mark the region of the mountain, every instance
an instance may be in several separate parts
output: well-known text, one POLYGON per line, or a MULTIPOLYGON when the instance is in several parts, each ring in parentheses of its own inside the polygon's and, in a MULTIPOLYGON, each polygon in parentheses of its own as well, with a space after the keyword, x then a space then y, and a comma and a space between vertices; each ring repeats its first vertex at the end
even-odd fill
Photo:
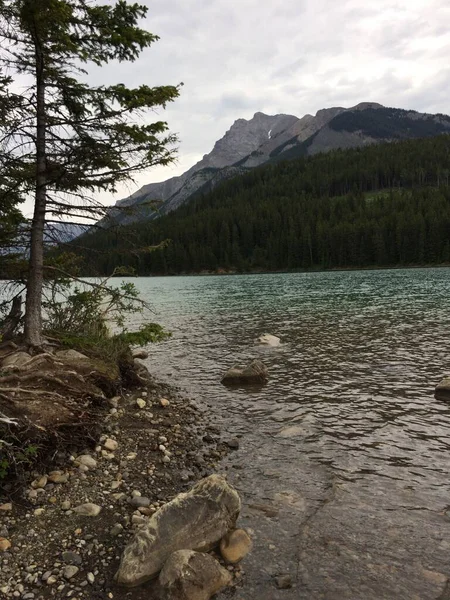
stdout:
POLYGON ((141 275, 210 272, 232 272, 322 269, 379 266, 450 264, 450 135, 445 135, 377 144, 304 156, 290 161, 269 162, 217 186, 209 193, 197 194, 183 206, 149 223, 144 221, 115 229, 96 230, 83 236, 80 253, 85 257, 85 275, 101 275, 113 272, 115 267, 124 266, 141 275))
POLYGON ((144 186, 128 198, 117 202, 116 206, 121 210, 113 211, 111 215, 115 221, 124 224, 139 220, 144 216, 150 216, 154 211, 155 207, 154 203, 163 204, 160 209, 163 213, 169 212, 182 204, 194 193, 204 185, 214 179, 218 181, 243 172, 242 168, 233 168, 234 164, 245 158, 272 137, 275 138, 297 121, 297 117, 283 114, 272 116, 257 112, 251 120, 238 119, 225 134, 222 138, 215 143, 213 150, 187 171, 180 176, 174 177, 159 183, 152 183, 144 186), (133 210, 127 211, 126 208, 132 206, 133 210))
POLYGON ((199 191, 209 191, 223 181, 244 173, 251 169, 267 163, 307 156, 340 148, 344 149, 365 146, 382 142, 433 136, 450 131, 450 117, 443 115, 433 115, 393 108, 388 108, 376 103, 365 102, 350 108, 337 107, 319 110, 315 116, 307 114, 301 118, 283 114, 270 116, 257 111, 251 120, 238 119, 220 140, 215 143, 213 150, 187 171, 180 176, 171 178, 163 182, 145 185, 128 198, 119 201, 104 224, 108 226, 111 222, 127 224, 170 212, 182 205, 199 191))

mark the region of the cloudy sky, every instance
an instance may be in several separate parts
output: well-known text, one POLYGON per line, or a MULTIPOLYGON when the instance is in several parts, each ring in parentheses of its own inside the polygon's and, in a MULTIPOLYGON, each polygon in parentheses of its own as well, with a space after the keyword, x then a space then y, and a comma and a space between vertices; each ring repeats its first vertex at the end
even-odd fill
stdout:
POLYGON ((144 53, 136 63, 110 66, 95 74, 97 84, 101 78, 106 83, 121 81, 130 85, 159 85, 185 83, 179 100, 156 116, 168 121, 171 131, 178 133, 180 140, 178 161, 174 166, 162 168, 140 175, 136 185, 121 190, 117 197, 103 197, 108 204, 129 194, 145 183, 163 180, 182 172, 199 160, 238 118, 251 118, 256 111, 274 114, 283 112, 299 116, 332 106, 351 106, 363 101, 375 101, 386 105, 423 111, 450 113, 450 4, 449 0, 319 0, 140 0, 150 8, 145 27, 160 36, 160 40, 144 53))

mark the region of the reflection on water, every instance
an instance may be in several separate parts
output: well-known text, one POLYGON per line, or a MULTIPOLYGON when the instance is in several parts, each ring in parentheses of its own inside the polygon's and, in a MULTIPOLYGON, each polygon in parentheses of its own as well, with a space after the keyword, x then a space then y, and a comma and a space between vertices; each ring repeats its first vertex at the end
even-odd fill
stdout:
POLYGON ((241 450, 230 459, 230 472, 245 499, 271 503, 280 509, 276 520, 254 510, 243 516, 261 543, 277 547, 272 553, 255 545, 255 554, 261 566, 249 562, 249 581, 240 593, 240 598, 339 598, 436 598, 445 587, 450 568, 445 541, 450 548, 450 521, 444 514, 450 503, 450 407, 432 398, 434 385, 449 368, 448 332, 450 327, 450 269, 411 270, 142 279, 134 280, 155 309, 155 319, 174 333, 171 341, 153 348, 149 366, 160 376, 187 389, 190 394, 211 405, 229 433, 242 435, 241 450), (269 384, 258 391, 230 390, 220 385, 221 374, 232 364, 259 357, 269 366, 269 384), (277 569, 292 572, 298 586, 292 591, 278 592, 270 579, 277 569), (277 348, 256 347, 255 339, 265 331, 280 337, 283 344, 277 348), (374 537, 375 526, 384 540, 374 537))

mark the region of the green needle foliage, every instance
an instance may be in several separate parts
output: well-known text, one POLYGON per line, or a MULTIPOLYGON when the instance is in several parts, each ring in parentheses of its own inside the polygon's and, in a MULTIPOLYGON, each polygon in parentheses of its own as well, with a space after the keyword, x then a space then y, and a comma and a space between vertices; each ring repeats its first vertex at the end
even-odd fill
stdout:
POLYGON ((70 220, 81 217, 96 221, 104 215, 104 207, 92 197, 98 191, 115 191, 118 184, 132 179, 134 174, 151 167, 170 163, 174 157, 173 144, 176 140, 164 121, 144 122, 142 118, 147 112, 165 106, 179 95, 179 86, 151 87, 145 84, 130 89, 120 82, 114 85, 90 85, 84 65, 90 63, 100 67, 112 61, 133 61, 158 38, 140 27, 138 23, 147 13, 146 6, 121 0, 103 4, 89 0, 0 0, 0 206, 13 205, 31 196, 36 203, 32 222, 25 322, 25 340, 31 347, 42 345, 42 327, 41 304, 44 275, 44 230, 46 222, 63 218, 70 220))

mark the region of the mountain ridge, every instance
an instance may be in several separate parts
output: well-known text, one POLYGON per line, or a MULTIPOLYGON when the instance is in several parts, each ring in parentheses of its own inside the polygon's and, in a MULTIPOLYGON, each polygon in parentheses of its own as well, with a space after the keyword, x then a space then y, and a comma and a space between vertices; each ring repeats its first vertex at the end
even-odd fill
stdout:
POLYGON ((286 114, 268 115, 257 111, 251 119, 237 119, 223 137, 216 141, 212 150, 183 174, 161 182, 147 184, 125 199, 118 201, 105 222, 106 226, 112 223, 127 224, 143 219, 148 219, 173 211, 186 202, 197 192, 204 187, 211 189, 223 181, 269 162, 287 160, 337 149, 359 147, 381 142, 431 136, 450 132, 450 117, 439 114, 435 115, 409 110, 390 108, 374 102, 362 102, 350 108, 334 107, 321 109, 314 115, 307 114, 300 118, 286 114))

